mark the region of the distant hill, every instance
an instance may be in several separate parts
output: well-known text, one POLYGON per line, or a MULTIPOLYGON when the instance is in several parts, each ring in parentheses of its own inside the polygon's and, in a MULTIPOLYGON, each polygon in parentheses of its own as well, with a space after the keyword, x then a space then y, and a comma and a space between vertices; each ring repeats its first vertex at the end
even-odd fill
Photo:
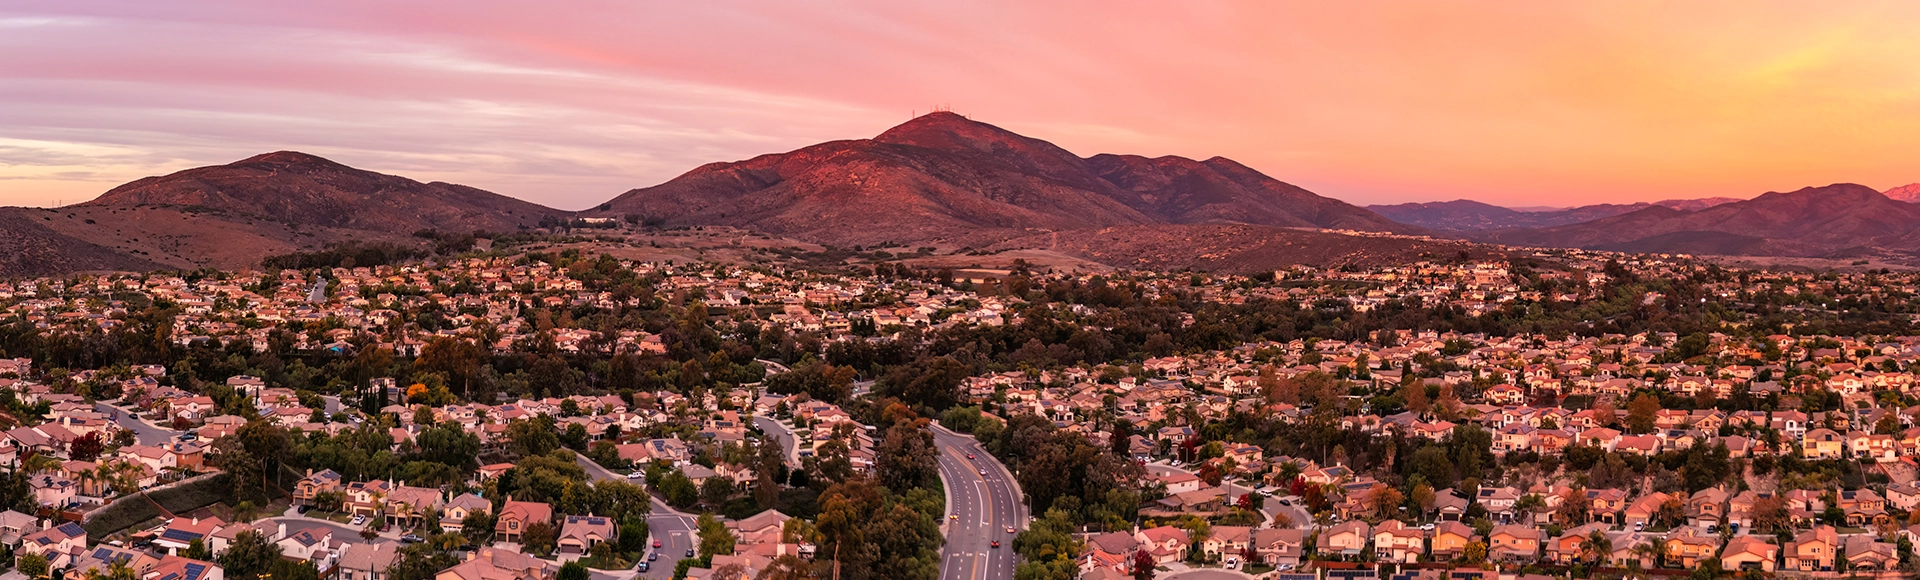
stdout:
POLYGON ((281 221, 292 224, 404 233, 429 228, 459 232, 478 230, 509 231, 536 224, 543 216, 567 213, 470 187, 437 182, 423 183, 402 177, 360 170, 309 154, 281 150, 228 164, 190 169, 163 176, 143 178, 115 188, 97 198, 77 205, 99 207, 169 206, 202 208, 281 221))
POLYGON ((1655 206, 1590 222, 1544 228, 1497 231, 1478 236, 1481 240, 1514 245, 1568 247, 1643 252, 1698 253, 1824 257, 1856 255, 1865 251, 1884 250, 1907 253, 1920 249, 1920 206, 1896 201, 1868 187, 1852 184, 1836 184, 1784 193, 1768 193, 1750 200, 1727 203, 1692 211, 1655 206))
POLYGON ((429 243, 411 234, 425 229, 464 234, 476 231, 509 232, 535 225, 544 217, 572 214, 469 187, 444 183, 429 183, 352 168, 317 156, 285 151, 256 156, 226 165, 196 168, 130 182, 87 202, 59 208, 0 208, 0 275, 34 275, 101 270, 135 270, 257 267, 265 256, 320 249, 335 243, 384 243, 421 247, 429 243))
POLYGON ((940 241, 979 246, 1038 232, 1155 224, 1227 223, 1404 232, 1419 231, 1350 204, 1322 197, 1222 158, 1199 161, 1177 157, 1150 158, 1114 155, 1081 158, 1050 143, 948 113, 932 113, 893 128, 872 139, 830 142, 739 162, 708 164, 660 185, 626 192, 588 215, 636 214, 650 221, 672 225, 725 225, 753 229, 823 243, 846 245, 907 245, 940 241))
POLYGON ((1658 206, 1693 211, 1738 201, 1734 198, 1716 197, 1684 200, 1666 200, 1648 203, 1620 204, 1599 204, 1560 209, 1514 209, 1468 200, 1367 206, 1369 210, 1400 223, 1441 231, 1470 232, 1516 228, 1542 228, 1586 222, 1658 206))
POLYGON ((1464 254, 1473 259, 1506 258, 1510 253, 1502 247, 1463 241, 1394 236, 1356 235, 1337 232, 1241 224, 1155 224, 1052 232, 1007 240, 986 248, 986 252, 1029 249, 1049 251, 1115 267, 1148 270, 1187 270, 1238 273, 1270 271, 1296 265, 1327 267, 1403 264, 1421 260, 1452 260, 1464 254))
POLYGON ((1911 203, 1916 202, 1920 202, 1920 183, 1915 183, 1889 189, 1882 193, 1889 198, 1898 201, 1911 203))

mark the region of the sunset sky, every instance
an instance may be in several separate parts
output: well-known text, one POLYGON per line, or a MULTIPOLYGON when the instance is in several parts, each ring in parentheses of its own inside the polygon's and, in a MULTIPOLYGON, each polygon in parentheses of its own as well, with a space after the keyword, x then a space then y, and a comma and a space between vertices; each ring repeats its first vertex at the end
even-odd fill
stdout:
POLYGON ((653 185, 705 163, 789 150, 825 140, 867 138, 937 105, 1089 155, 1105 152, 1230 158, 1318 193, 1360 204, 1465 199, 1530 206, 1731 196, 1849 181, 1885 190, 1920 178, 1920 2, 946 2, 323 1, 54 1, 0 4, 0 204, 45 205, 83 201, 127 180, 284 149, 307 151, 359 167, 421 179, 458 182, 565 209, 585 208, 631 188, 653 185))

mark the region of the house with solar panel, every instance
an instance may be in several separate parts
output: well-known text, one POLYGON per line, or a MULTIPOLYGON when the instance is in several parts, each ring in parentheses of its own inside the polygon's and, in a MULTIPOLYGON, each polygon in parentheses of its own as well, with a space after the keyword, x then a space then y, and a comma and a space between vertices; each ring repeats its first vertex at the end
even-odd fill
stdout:
POLYGON ((155 546, 165 550, 168 554, 177 554, 188 547, 193 540, 201 540, 206 543, 208 537, 227 525, 218 518, 195 518, 176 517, 168 522, 166 527, 154 541, 155 546))
POLYGON ((584 516, 570 515, 565 517, 559 534, 556 541, 556 546, 560 554, 586 554, 597 544, 615 540, 617 536, 616 526, 611 518, 591 515, 584 516))
POLYGON ((272 539, 281 550, 282 557, 312 562, 318 570, 326 570, 336 563, 344 542, 336 539, 334 533, 335 528, 331 526, 315 525, 300 526, 290 530, 284 520, 275 529, 276 534, 272 539))
POLYGON ((312 506, 315 500, 320 494, 330 492, 341 492, 343 488, 342 475, 329 468, 318 472, 308 469, 306 475, 296 483, 292 495, 295 502, 299 505, 312 506))
POLYGON ((19 550, 19 554, 37 554, 47 559, 53 568, 66 568, 76 561, 84 552, 86 545, 86 532, 76 522, 68 522, 24 536, 19 550))
POLYGON ((89 572, 97 570, 103 577, 117 564, 123 565, 140 575, 148 573, 160 562, 160 558, 144 550, 135 550, 102 544, 86 550, 83 556, 75 563, 68 574, 77 578, 86 578, 89 572))
POLYGON ((75 481, 62 475, 44 473, 29 477, 34 496, 40 505, 58 508, 67 506, 73 503, 79 487, 75 481))
POLYGON ((167 555, 151 570, 142 576, 142 580, 224 580, 224 569, 215 563, 181 557, 176 555, 167 555))
POLYGON ((344 501, 344 508, 353 515, 372 517, 383 507, 383 498, 392 488, 391 484, 382 480, 374 480, 365 482, 355 482, 347 485, 344 501))

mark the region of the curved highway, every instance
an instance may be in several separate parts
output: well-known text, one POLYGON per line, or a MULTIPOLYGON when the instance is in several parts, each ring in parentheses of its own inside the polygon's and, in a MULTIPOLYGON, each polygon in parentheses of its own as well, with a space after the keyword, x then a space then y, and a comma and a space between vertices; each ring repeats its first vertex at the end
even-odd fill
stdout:
POLYGON ((946 580, 1012 580, 1018 558, 1011 545, 1014 535, 1009 529, 1023 529, 1026 524, 1026 507, 1010 472, 971 437, 949 431, 936 425, 931 427, 939 452, 939 472, 947 493, 949 518, 945 523, 946 542, 943 548, 941 579, 946 580), (997 549, 991 545, 996 540, 1001 544, 997 549))

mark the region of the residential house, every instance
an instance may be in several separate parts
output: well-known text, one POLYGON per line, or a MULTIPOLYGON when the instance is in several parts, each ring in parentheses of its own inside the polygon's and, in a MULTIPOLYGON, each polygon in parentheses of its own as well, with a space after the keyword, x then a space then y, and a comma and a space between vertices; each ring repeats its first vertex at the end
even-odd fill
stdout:
POLYGON ((1830 572, 1835 570, 1835 559, 1840 548, 1837 531, 1831 526, 1822 525, 1809 530, 1801 532, 1785 547, 1783 569, 1800 572, 1830 572))
POLYGON ((1544 532, 1539 528, 1531 525, 1511 524, 1496 526, 1489 535, 1488 554, 1491 560, 1518 563, 1530 563, 1538 559, 1543 543, 1544 532))
POLYGON ((611 518, 591 515, 584 516, 568 515, 564 519, 556 541, 556 547, 561 554, 586 554, 598 543, 617 540, 617 530, 616 525, 611 518))
POLYGON ((541 522, 551 523, 553 515, 551 506, 545 503, 508 500, 501 508, 495 522, 495 535, 497 542, 518 543, 527 526, 541 522))
POLYGON ((1349 520, 1325 529, 1320 532, 1315 550, 1322 556, 1336 555, 1351 558, 1361 554, 1371 537, 1369 524, 1361 520, 1349 520))

